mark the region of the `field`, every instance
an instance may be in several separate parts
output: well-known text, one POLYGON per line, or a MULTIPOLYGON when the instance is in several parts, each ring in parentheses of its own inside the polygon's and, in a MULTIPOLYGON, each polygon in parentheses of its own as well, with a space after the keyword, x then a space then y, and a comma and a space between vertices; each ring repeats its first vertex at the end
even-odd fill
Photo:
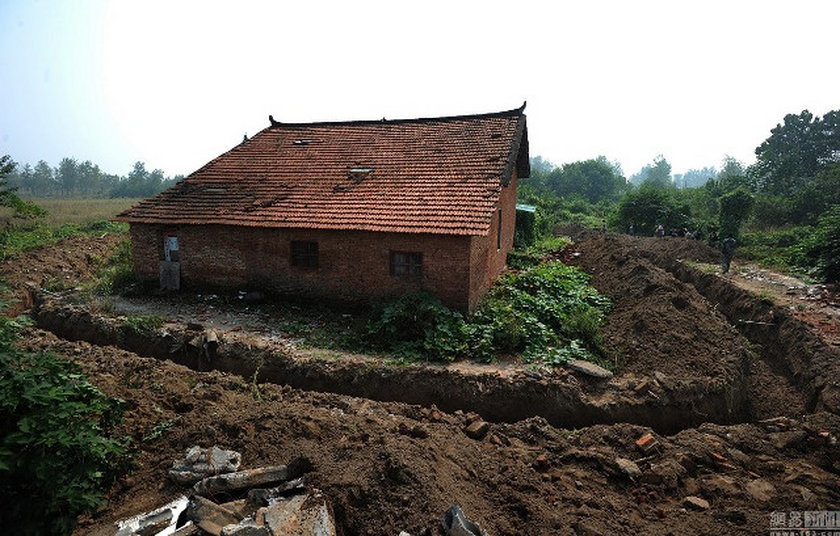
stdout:
POLYGON ((3 225, 3 231, 0 235, 0 259, 9 259, 29 250, 51 244, 75 235, 95 234, 102 235, 103 233, 120 234, 127 231, 128 226, 108 221, 114 216, 138 201, 138 199, 43 199, 32 199, 37 205, 47 211, 45 215, 31 219, 12 219, 10 209, 0 207, 0 221, 3 225))
POLYGON ((20 344, 29 349, 51 351, 76 363, 102 392, 126 401, 128 409, 115 435, 127 438, 137 455, 133 467, 110 483, 107 508, 81 520, 75 534, 111 534, 115 521, 152 509, 185 492, 166 478, 167 468, 190 447, 216 445, 241 451, 245 466, 284 463, 304 455, 315 468, 306 478, 330 500, 340 535, 437 534, 441 513, 454 503, 491 535, 554 534, 756 534, 770 531, 770 513, 835 510, 840 501, 840 399, 836 293, 737 262, 730 277, 716 273, 717 253, 697 241, 604 235, 571 228, 572 245, 551 254, 591 273, 593 285, 614 303, 603 332, 605 346, 614 361, 614 377, 601 379, 568 369, 507 360, 490 363, 413 364, 345 351, 328 336, 352 328, 354 312, 326 311, 293 302, 245 303, 235 288, 221 294, 117 297, 76 291, 96 276, 123 236, 118 233, 82 233, 52 244, 18 252, 2 264, 2 275, 32 313, 38 327, 29 328, 20 344), (219 335, 220 343, 210 356, 189 343, 207 327, 219 335), (32 290, 60 277, 70 292, 38 294, 32 290), (638 446, 645 434, 651 434, 657 447, 638 446), (471 431, 475 422, 488 423, 482 434, 471 431))
MULTIPOLYGON (((28 199, 47 211, 47 215, 37 220, 37 224, 49 227, 61 226, 66 224, 79 225, 102 220, 107 220, 136 203, 140 200, 132 198, 78 199, 33 198, 28 199)), ((0 207, 0 220, 9 220, 10 210, 0 207)))

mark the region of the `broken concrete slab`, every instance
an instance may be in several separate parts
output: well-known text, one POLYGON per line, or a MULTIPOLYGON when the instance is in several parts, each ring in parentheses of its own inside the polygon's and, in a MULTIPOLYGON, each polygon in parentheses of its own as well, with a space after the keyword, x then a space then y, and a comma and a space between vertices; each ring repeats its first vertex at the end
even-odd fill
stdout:
POLYGON ((188 501, 187 497, 181 496, 165 505, 148 512, 134 516, 116 523, 116 531, 115 536, 149 536, 157 534, 162 531, 173 528, 181 512, 187 507, 188 501))
POLYGON ((220 536, 222 529, 228 525, 235 525, 239 523, 240 519, 237 515, 223 507, 201 496, 193 496, 190 500, 186 510, 186 514, 187 518, 204 531, 214 536, 220 536))
POLYGON ((222 530, 220 536, 272 536, 269 530, 266 526, 258 524, 253 518, 248 518, 243 520, 238 524, 225 526, 222 530))
POLYGON ((257 488, 249 490, 247 495, 246 502, 248 506, 255 509, 262 506, 268 506, 272 501, 287 495, 294 495, 302 492, 305 486, 303 477, 288 481, 279 486, 271 488, 257 488))
POLYGON ((173 481, 182 485, 191 485, 204 478, 220 474, 238 471, 241 461, 241 454, 232 450, 224 450, 214 445, 209 448, 202 448, 198 446, 194 446, 187 450, 183 459, 177 460, 169 471, 169 476, 173 481))
POLYGON ((287 481, 300 475, 294 474, 290 466, 279 465, 223 474, 206 478, 196 483, 193 488, 198 495, 212 495, 222 492, 227 492, 262 486, 273 483, 287 481))
POLYGON ((580 360, 572 360, 565 364, 567 368, 585 375, 601 379, 608 379, 613 377, 613 373, 606 369, 588 361, 580 360))
POLYGON ((274 503, 265 509, 263 513, 265 524, 272 536, 298 535, 303 536, 336 536, 336 530, 332 512, 330 507, 321 493, 317 490, 313 490, 310 494, 295 496, 287 500, 281 500, 274 503))

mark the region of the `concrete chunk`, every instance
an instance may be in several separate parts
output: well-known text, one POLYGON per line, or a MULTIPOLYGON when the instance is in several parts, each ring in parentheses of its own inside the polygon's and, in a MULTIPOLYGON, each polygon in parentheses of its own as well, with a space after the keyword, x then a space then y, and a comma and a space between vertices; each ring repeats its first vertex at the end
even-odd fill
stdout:
POLYGON ((688 509, 699 511, 703 511, 708 510, 710 506, 709 502, 704 499, 694 496, 688 496, 683 499, 683 506, 688 509))
POLYGON ((320 492, 314 490, 312 494, 295 496, 287 500, 278 501, 265 509, 264 514, 265 525, 269 529, 271 536, 336 536, 336 531, 331 509, 320 492))
POLYGON ((238 471, 241 461, 240 453, 230 450, 224 450, 216 446, 205 449, 194 445, 186 453, 183 459, 177 460, 169 471, 169 476, 173 481, 182 485, 191 485, 200 480, 207 477, 220 474, 238 471))
POLYGON ((196 483, 193 488, 198 495, 212 495, 221 492, 226 492, 261 486, 267 484, 289 480, 292 476, 288 466, 283 465, 279 466, 272 466, 218 475, 206 478, 196 483))
POLYGON ((641 475, 641 471, 636 463, 628 459, 619 457, 615 459, 615 463, 620 471, 627 476, 633 479, 637 478, 641 475))
POLYGON ((209 500, 199 496, 195 496, 191 498, 186 511, 187 518, 204 531, 214 536, 220 536, 222 529, 228 525, 235 525, 239 523, 240 519, 232 512, 209 500))
POLYGON ((606 369, 588 361, 580 360, 572 360, 566 364, 567 367, 575 371, 583 374, 589 376, 601 379, 608 379, 613 377, 613 373, 606 369))

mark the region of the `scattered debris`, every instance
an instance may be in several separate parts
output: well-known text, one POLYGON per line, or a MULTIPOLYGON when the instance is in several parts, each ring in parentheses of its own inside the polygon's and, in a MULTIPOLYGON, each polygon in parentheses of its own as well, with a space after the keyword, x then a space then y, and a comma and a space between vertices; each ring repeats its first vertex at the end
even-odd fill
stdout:
POLYGON ((193 490, 200 495, 212 495, 222 492, 230 492, 294 479, 302 475, 300 468, 309 462, 303 461, 287 465, 263 467, 255 469, 223 474, 206 478, 198 482, 193 486, 193 490))
POLYGON ((647 455, 657 451, 661 448, 661 445, 651 433, 647 433, 636 440, 635 444, 641 451, 647 455))
POLYGON ((134 516, 116 523, 116 531, 115 536, 151 536, 159 534, 168 529, 174 530, 178 518, 187 506, 189 501, 186 496, 182 496, 167 504, 149 512, 134 516))

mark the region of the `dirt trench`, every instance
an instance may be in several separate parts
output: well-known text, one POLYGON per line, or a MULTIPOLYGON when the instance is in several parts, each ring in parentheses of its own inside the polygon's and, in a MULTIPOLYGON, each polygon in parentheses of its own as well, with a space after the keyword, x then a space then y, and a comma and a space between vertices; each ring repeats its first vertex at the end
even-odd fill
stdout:
POLYGON ((758 297, 743 289, 736 287, 717 275, 708 273, 674 260, 665 260, 668 270, 681 280, 691 284, 709 300, 720 305, 720 310, 740 332, 752 343, 764 362, 777 374, 787 378, 806 398, 805 412, 826 411, 840 414, 840 351, 828 346, 789 311, 767 299, 758 297))
POLYGON ((83 307, 48 299, 34 312, 38 325, 65 339, 86 341, 101 346, 114 345, 146 357, 170 360, 198 371, 213 370, 232 373, 255 383, 273 383, 311 391, 336 393, 381 401, 436 406, 445 411, 475 412, 490 422, 515 422, 533 417, 542 417, 554 426, 571 429, 602 423, 624 422, 648 426, 661 433, 673 433, 704 422, 733 423, 746 421, 745 371, 735 360, 722 369, 722 376, 686 379, 675 377, 619 377, 607 382, 574 375, 565 370, 534 372, 523 368, 510 375, 488 365, 486 372, 470 372, 437 365, 393 365, 372 359, 323 360, 297 356, 286 346, 242 332, 223 333, 221 344, 209 356, 188 342, 202 333, 178 324, 167 324, 161 331, 139 333, 124 323, 123 319, 95 314, 83 307))
MULTIPOLYGON (((783 415, 794 416, 822 410, 840 414, 840 352, 827 344, 789 310, 737 286, 716 273, 709 273, 687 263, 691 261, 714 263, 719 259, 719 252, 700 243, 680 238, 653 239, 614 235, 603 236, 582 230, 572 230, 578 252, 576 262, 593 274, 593 285, 616 300, 616 308, 606 328, 608 340, 614 345, 625 344, 641 331, 647 346, 670 345, 651 341, 675 339, 682 349, 679 358, 686 364, 695 364, 694 371, 716 367, 732 350, 739 353, 746 369, 747 412, 753 420, 783 415), (712 339, 698 334, 706 328, 712 339), (693 308, 693 313, 687 317, 682 312, 693 308), (655 300, 648 300, 647 295, 656 295, 655 300), (638 274, 646 274, 641 282, 638 274)), ((648 367, 657 360, 644 356, 627 364, 628 369, 648 367)))

